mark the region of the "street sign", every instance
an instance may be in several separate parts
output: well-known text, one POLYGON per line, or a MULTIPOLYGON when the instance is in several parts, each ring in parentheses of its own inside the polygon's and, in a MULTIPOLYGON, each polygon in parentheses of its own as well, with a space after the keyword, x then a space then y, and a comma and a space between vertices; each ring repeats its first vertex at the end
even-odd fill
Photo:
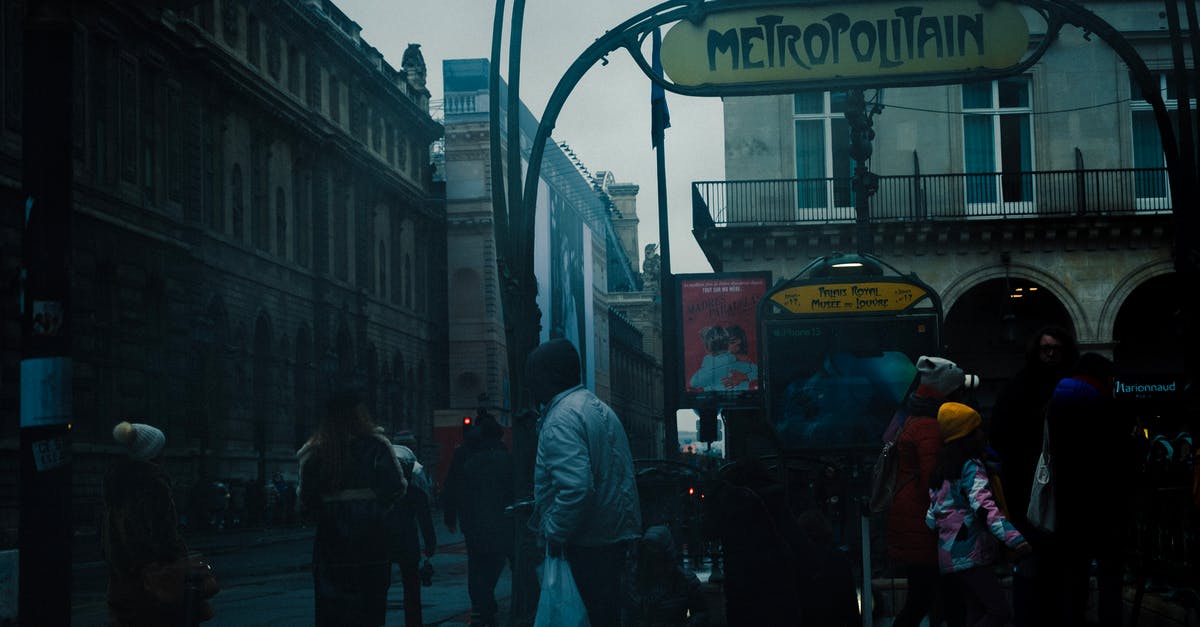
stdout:
POLYGON ((846 78, 870 78, 910 80, 915 76, 1007 68, 1017 65, 1029 49, 1029 28, 1019 9, 1010 2, 983 3, 976 0, 932 0, 920 2, 882 2, 811 5, 791 4, 712 12, 698 23, 686 19, 677 23, 665 34, 661 51, 663 69, 675 84, 684 86, 733 85, 846 78))
POLYGON ((856 313, 901 311, 911 307, 928 293, 923 288, 908 282, 869 281, 858 283, 842 283, 794 286, 771 294, 771 300, 793 313, 799 314, 834 313, 856 313))

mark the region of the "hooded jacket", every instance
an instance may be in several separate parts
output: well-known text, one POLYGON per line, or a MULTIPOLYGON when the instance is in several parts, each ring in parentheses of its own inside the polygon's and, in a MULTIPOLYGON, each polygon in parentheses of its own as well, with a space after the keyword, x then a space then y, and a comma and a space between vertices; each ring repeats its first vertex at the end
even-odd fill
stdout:
POLYGON ((1025 540, 1023 536, 1003 515, 992 492, 986 468, 978 459, 968 459, 964 464, 960 476, 954 480, 946 480, 938 490, 929 490, 931 505, 926 516, 926 524, 938 534, 938 565, 942 573, 961 572, 972 568, 993 565, 999 553, 999 541, 1014 549, 1025 540))
POLYGON ((894 496, 892 506, 888 512, 886 536, 888 555, 891 560, 910 565, 934 566, 937 562, 936 535, 925 525, 925 516, 930 504, 928 488, 942 442, 936 416, 943 399, 912 395, 909 402, 910 413, 897 439, 898 462, 897 479, 901 487, 894 496))
POLYGON ((454 452, 446 480, 443 501, 444 520, 449 527, 460 523, 469 552, 498 553, 506 554, 512 551, 513 539, 512 519, 505 514, 505 508, 513 502, 514 486, 512 457, 501 441, 503 431, 493 418, 478 422, 467 434, 463 443, 454 452))

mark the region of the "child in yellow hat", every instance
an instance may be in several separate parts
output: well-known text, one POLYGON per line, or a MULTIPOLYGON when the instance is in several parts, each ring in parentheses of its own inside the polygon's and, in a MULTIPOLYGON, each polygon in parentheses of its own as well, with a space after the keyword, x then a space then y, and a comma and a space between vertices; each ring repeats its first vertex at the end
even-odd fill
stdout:
POLYGON ((998 502, 984 462, 986 437, 982 429, 982 419, 977 411, 962 403, 946 402, 938 410, 938 426, 944 443, 931 477, 930 492, 931 505, 926 515, 926 524, 938 534, 938 561, 941 572, 957 579, 966 597, 967 624, 976 627, 1002 627, 1011 618, 1011 609, 992 567, 1000 553, 1002 543, 1024 557, 1032 550, 1019 531, 1007 520, 998 502))

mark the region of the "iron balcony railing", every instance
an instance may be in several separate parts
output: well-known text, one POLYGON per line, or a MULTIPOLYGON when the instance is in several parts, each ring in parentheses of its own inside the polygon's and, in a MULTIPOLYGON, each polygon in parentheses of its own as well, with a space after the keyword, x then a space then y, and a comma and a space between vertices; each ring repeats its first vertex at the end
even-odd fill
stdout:
MULTIPOLYGON (((1172 208, 1165 168, 1017 172, 1013 173, 878 176, 878 190, 870 200, 870 218, 873 223, 942 220, 1027 218, 1169 212, 1172 208)), ((850 178, 704 181, 693 183, 694 216, 701 221, 706 214, 715 226, 851 222, 855 220, 854 197, 850 178)))

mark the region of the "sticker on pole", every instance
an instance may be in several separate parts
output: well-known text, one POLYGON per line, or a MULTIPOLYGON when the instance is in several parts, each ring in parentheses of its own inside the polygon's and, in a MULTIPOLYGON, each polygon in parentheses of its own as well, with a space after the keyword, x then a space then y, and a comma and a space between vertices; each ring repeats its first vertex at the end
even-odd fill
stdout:
POLYGON ((65 465, 68 461, 69 451, 65 441, 61 436, 44 440, 32 442, 32 452, 36 469, 40 472, 48 471, 65 465))
POLYGON ((66 424, 70 422, 72 414, 72 392, 71 385, 72 373, 71 360, 65 357, 28 358, 21 361, 20 371, 21 389, 20 406, 20 428, 66 424))

